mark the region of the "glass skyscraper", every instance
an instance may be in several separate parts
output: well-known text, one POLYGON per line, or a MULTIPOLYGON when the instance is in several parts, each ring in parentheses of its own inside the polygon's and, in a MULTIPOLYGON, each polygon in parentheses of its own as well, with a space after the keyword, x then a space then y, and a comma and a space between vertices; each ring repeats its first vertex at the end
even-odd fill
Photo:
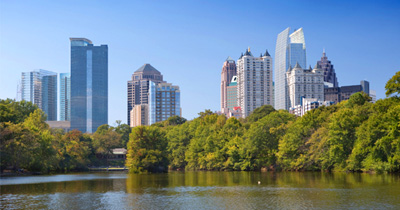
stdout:
POLYGON ((94 46, 91 41, 85 38, 70 38, 71 46, 71 129, 77 129, 83 132, 92 133, 96 131, 99 126, 108 123, 108 45, 94 46))
POLYGON ((149 83, 149 99, 148 97, 149 103, 148 105, 149 109, 149 125, 162 121, 167 120, 169 117, 177 115, 177 116, 181 116, 180 97, 180 93, 179 86, 172 85, 171 83, 161 83, 157 84, 151 80, 149 83))
POLYGON ((60 121, 70 121, 71 111, 71 80, 70 73, 61 73, 60 76, 60 121))
POLYGON ((30 101, 35 104, 44 111, 47 116, 48 121, 57 121, 57 73, 40 69, 29 72, 23 72, 21 76, 21 99, 26 101, 30 101))
POLYGON ((306 68, 306 50, 304 34, 302 28, 296 30, 291 34, 289 34, 291 28, 287 28, 278 35, 276 44, 275 57, 275 109, 284 109, 288 110, 290 107, 288 87, 287 86, 286 73, 290 67, 294 67, 298 63, 302 68, 306 68))

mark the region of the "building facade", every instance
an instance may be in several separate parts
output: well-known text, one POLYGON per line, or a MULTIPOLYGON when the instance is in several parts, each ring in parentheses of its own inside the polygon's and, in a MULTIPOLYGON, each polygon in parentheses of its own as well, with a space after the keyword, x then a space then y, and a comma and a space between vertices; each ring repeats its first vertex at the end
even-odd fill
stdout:
POLYGON ((335 71, 334 66, 331 62, 327 57, 324 49, 320 62, 319 60, 318 63, 324 71, 324 81, 328 83, 331 83, 333 87, 339 87, 338 82, 335 71))
POLYGON ((302 105, 297 105, 293 107, 290 108, 289 111, 291 114, 295 114, 297 116, 302 116, 308 112, 309 111, 317 108, 323 106, 329 106, 334 104, 334 102, 332 101, 319 101, 315 98, 303 98, 302 105))
POLYGON ((272 59, 267 51, 259 57, 254 57, 251 52, 249 47, 246 51, 244 55, 240 57, 237 63, 237 73, 238 71, 237 88, 238 106, 241 107, 242 115, 243 118, 247 117, 253 110, 263 105, 274 105, 273 101, 272 66, 272 59))
POLYGON ((133 74, 131 78, 127 83, 127 118, 128 125, 130 125, 131 118, 130 114, 132 110, 135 105, 147 104, 149 103, 148 99, 150 82, 153 82, 157 84, 163 82, 163 75, 159 71, 149 64, 144 64, 143 66, 136 70, 133 74))
POLYGON ((71 119, 71 80, 70 73, 60 73, 60 119, 58 120, 63 121, 70 121, 71 119))
POLYGON ((297 62, 302 67, 306 68, 306 47, 305 42, 304 33, 302 28, 296 30, 291 34, 289 34, 291 28, 287 28, 278 35, 276 44, 275 57, 275 82, 274 93, 275 109, 284 109, 288 110, 290 106, 289 103, 289 96, 286 75, 287 70, 292 66, 293 67, 297 62))
POLYGON ((287 81, 289 93, 289 106, 294 107, 298 105, 302 105, 302 98, 314 98, 318 101, 324 101, 324 73, 318 63, 315 65, 314 69, 308 68, 310 69, 304 69, 297 63, 294 68, 289 67, 289 69, 286 74, 287 81))
POLYGON ((96 131, 99 126, 108 123, 108 45, 94 46, 92 42, 85 38, 70 38, 71 46, 71 129, 77 129, 85 133, 92 133, 96 131))
POLYGON ((130 115, 131 119, 130 120, 130 127, 134 127, 144 125, 149 125, 148 119, 149 119, 148 115, 149 111, 148 106, 147 104, 144 104, 140 105, 135 105, 132 109, 130 115))
POLYGON ((325 100, 329 101, 333 101, 336 104, 342 101, 347 100, 349 99, 352 94, 363 91, 364 92, 369 95, 370 95, 369 86, 369 82, 364 80, 362 80, 359 85, 354 85, 337 87, 327 88, 324 89, 324 94, 325 100))
POLYGON ((221 110, 223 113, 225 109, 228 108, 228 87, 229 87, 233 77, 236 76, 237 73, 236 68, 236 64, 234 60, 230 57, 228 57, 224 63, 222 68, 221 77, 221 110))
MULTIPOLYGON (((233 108, 238 106, 237 93, 237 76, 233 76, 231 81, 229 85, 226 89, 227 94, 226 100, 227 98, 227 106, 224 108, 227 108, 229 110, 233 110, 233 108)), ((223 109, 222 112, 224 112, 223 109)))
POLYGON ((149 91, 149 105, 148 103, 149 110, 148 114, 149 118, 149 125, 162 121, 166 120, 172 116, 181 116, 180 95, 180 91, 179 86, 173 85, 170 83, 156 83, 150 80, 149 91))
POLYGON ((21 75, 21 100, 29 101, 38 106, 38 108, 42 109, 47 116, 47 120, 52 121, 57 121, 57 73, 45 70, 40 69, 29 72, 23 72, 21 75))

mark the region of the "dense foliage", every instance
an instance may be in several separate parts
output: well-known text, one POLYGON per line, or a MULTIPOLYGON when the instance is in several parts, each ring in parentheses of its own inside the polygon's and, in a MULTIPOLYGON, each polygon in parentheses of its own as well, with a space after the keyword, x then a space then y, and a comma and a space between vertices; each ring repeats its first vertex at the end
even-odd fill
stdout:
POLYGON ((370 103, 371 98, 363 92, 353 94, 350 99, 329 107, 321 107, 308 112, 303 117, 297 117, 282 110, 275 111, 272 106, 263 106, 258 108, 249 116, 245 119, 225 118, 224 116, 215 114, 208 110, 199 113, 199 117, 187 122, 176 117, 149 127, 137 128, 141 135, 132 134, 130 141, 128 165, 135 172, 139 171, 138 167, 150 168, 149 158, 158 166, 162 161, 162 166, 168 165, 171 169, 184 170, 274 170, 278 169, 287 170, 361 171, 394 172, 400 171, 400 114, 399 81, 400 71, 386 84, 387 94, 392 97, 379 100, 375 103, 370 103), (169 163, 164 162, 163 148, 167 141, 166 152, 169 163), (155 138, 153 133, 149 133, 147 129, 151 130, 156 129, 159 137, 155 138), (148 138, 152 138, 151 145, 146 144, 148 138), (160 156, 153 157, 154 149, 160 156), (143 163, 137 158, 144 158, 143 163), (158 150, 153 148, 159 144, 158 150), (146 153, 149 146, 149 154, 146 153))
POLYGON ((130 129, 128 125, 120 124, 116 127, 112 127, 107 125, 100 126, 96 133, 92 135, 87 134, 83 134, 79 131, 73 130, 67 133, 60 129, 50 129, 45 121, 46 117, 43 112, 30 102, 23 101, 19 102, 8 99, 6 100, 0 100, 0 161, 1 170, 8 169, 16 170, 21 169, 36 172, 48 173, 50 171, 85 170, 90 165, 107 165, 106 161, 102 161, 96 158, 96 154, 106 156, 111 153, 111 149, 118 147, 125 147, 129 137, 130 129))

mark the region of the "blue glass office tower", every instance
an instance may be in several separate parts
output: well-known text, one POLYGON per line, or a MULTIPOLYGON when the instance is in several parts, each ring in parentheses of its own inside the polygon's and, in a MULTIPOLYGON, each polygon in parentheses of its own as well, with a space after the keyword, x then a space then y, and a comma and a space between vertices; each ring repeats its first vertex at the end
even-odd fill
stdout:
POLYGON ((70 121, 71 111, 71 86, 70 73, 60 73, 60 119, 58 120, 63 121, 70 121))
POLYGON ((286 73, 290 67, 294 67, 298 63, 302 68, 306 68, 306 49, 304 35, 302 27, 291 34, 289 34, 291 28, 287 28, 278 35, 276 44, 275 57, 275 109, 284 109, 288 110, 291 106, 290 103, 286 77, 286 73))
POLYGON ((177 115, 177 116, 181 116, 180 97, 180 93, 179 86, 172 85, 171 83, 161 83, 157 84, 151 80, 149 83, 149 95, 148 99, 149 103, 149 125, 154 124, 154 123, 167 120, 169 117, 177 115))
POLYGON ((77 129, 83 132, 92 133, 96 131, 99 126, 108 123, 108 45, 94 46, 91 41, 85 38, 70 38, 71 44, 71 129, 77 129))
POLYGON ((23 72, 21 76, 21 99, 26 101, 30 101, 35 104, 44 111, 47 116, 48 121, 57 121, 57 73, 40 69, 29 72, 23 72))

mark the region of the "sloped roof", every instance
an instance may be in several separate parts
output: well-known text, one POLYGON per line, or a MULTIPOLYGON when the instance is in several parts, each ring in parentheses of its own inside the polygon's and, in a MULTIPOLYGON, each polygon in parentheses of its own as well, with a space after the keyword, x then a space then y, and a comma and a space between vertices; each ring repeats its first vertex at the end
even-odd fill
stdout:
POLYGON ((144 64, 144 65, 140 67, 140 68, 135 71, 135 73, 141 72, 145 73, 158 74, 162 74, 159 71, 149 64, 144 64))

